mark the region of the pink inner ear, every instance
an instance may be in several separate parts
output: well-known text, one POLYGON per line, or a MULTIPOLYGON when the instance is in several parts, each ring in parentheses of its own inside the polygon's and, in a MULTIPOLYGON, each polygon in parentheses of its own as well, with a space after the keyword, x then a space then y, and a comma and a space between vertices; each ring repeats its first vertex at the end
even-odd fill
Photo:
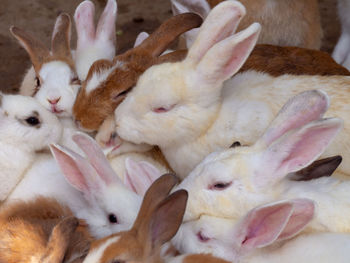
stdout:
POLYGON ((316 127, 308 130, 300 136, 302 137, 297 140, 293 145, 292 144, 290 149, 287 149, 289 152, 288 156, 281 162, 280 167, 283 168, 287 168, 288 173, 293 172, 299 170, 303 168, 312 162, 320 156, 328 145, 334 136, 338 129, 334 129, 334 127, 324 127, 322 128, 316 127))
POLYGON ((84 46, 93 42, 95 38, 95 34, 94 15, 95 9, 94 4, 90 1, 83 1, 77 8, 74 17, 75 20, 78 37, 77 49, 83 48, 84 46))
POLYGON ((287 223, 290 216, 292 212, 293 206, 289 203, 281 203, 275 205, 259 208, 252 211, 243 221, 241 228, 240 237, 242 241, 241 246, 244 251, 249 251, 255 248, 263 247, 269 245, 276 240, 287 223))
POLYGON ((315 212, 315 205, 313 201, 312 200, 304 199, 296 199, 291 201, 293 204, 293 212, 287 223, 286 227, 282 230, 284 231, 279 235, 278 240, 282 240, 290 238, 294 236, 304 229, 307 224, 312 220, 315 212))
POLYGON ((63 173, 63 174, 69 183, 78 190, 82 192, 86 192, 88 191, 88 187, 85 179, 79 168, 78 168, 74 159, 63 151, 63 148, 54 145, 50 145, 50 148, 55 158, 63 173))

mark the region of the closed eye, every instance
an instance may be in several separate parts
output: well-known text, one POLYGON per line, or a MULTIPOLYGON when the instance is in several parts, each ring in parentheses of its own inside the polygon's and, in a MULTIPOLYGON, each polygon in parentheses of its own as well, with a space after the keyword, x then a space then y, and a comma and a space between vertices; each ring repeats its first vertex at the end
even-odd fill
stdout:
POLYGON ((224 190, 231 186, 232 185, 232 181, 228 181, 230 182, 216 182, 208 187, 210 188, 208 189, 213 190, 217 190, 219 191, 224 190))
POLYGON ((177 105, 175 104, 174 104, 170 106, 165 106, 153 108, 152 111, 156 113, 164 113, 169 111, 175 107, 177 105))

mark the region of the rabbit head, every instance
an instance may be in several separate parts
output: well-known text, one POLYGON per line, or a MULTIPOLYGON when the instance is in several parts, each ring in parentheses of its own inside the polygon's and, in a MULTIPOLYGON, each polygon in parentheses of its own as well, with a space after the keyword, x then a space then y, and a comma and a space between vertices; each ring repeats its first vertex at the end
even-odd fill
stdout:
POLYGON ((166 174, 157 179, 146 192, 138 215, 133 226, 129 231, 121 232, 101 240, 95 241, 92 245, 88 255, 85 259, 84 263, 96 262, 160 262, 160 249, 162 245, 170 240, 176 233, 181 224, 183 215, 186 207, 187 195, 186 191, 182 190, 176 192, 168 196, 169 192, 177 182, 176 176, 170 174, 166 174))
POLYGON ((200 219, 182 224, 178 232, 172 241, 181 253, 209 253, 233 262, 239 261, 243 257, 257 249, 273 244, 275 242, 291 238, 303 230, 308 223, 313 219, 315 208, 314 202, 308 199, 294 199, 264 204, 252 209, 247 214, 237 221, 232 219, 207 216, 203 215, 200 219))
POLYGON ((139 45, 123 54, 116 56, 113 61, 103 60, 96 61, 90 68, 88 75, 79 92, 73 108, 74 116, 78 124, 83 128, 89 130, 97 130, 106 118, 114 113, 115 109, 124 98, 127 92, 135 85, 138 78, 147 68, 154 64, 170 61, 180 61, 183 57, 183 52, 176 52, 160 56, 177 36, 188 30, 199 26, 203 20, 195 14, 183 14, 171 18, 164 22, 158 29, 139 45))
POLYGON ((82 192, 89 205, 90 206, 80 212, 79 216, 85 219, 89 225, 92 235, 99 238, 118 232, 129 229, 137 216, 137 212, 141 204, 142 198, 145 191, 154 180, 160 176, 159 174, 154 174, 154 167, 143 162, 136 162, 129 159, 126 160, 126 169, 125 184, 114 172, 99 146, 92 138, 85 134, 81 133, 73 134, 73 139, 86 155, 86 158, 62 146, 56 145, 51 145, 51 150, 64 175, 67 180, 73 187, 82 192))
POLYGON ((242 65, 255 45, 260 29, 259 24, 254 24, 240 33, 232 35, 245 12, 244 7, 237 1, 226 1, 213 9, 201 27, 195 42, 189 50, 186 58, 180 62, 152 66, 142 75, 133 89, 115 111, 115 115, 117 126, 117 132, 123 139, 136 143, 145 143, 166 147, 171 144, 191 142, 206 130, 214 122, 220 108, 221 92, 223 82, 234 74, 242 65))
POLYGON ((36 87, 33 96, 38 99, 43 106, 52 112, 61 117, 71 116, 72 112, 72 107, 77 93, 80 86, 80 81, 75 71, 75 67, 70 48, 71 22, 69 15, 63 12, 57 19, 53 30, 51 46, 51 51, 39 40, 19 28, 12 26, 10 30, 12 34, 26 50, 29 55, 35 71, 36 79, 36 87))
POLYGON ((193 220, 204 214, 223 217, 237 218, 253 207, 270 201, 280 194, 281 188, 277 186, 288 174, 304 168, 317 159, 324 151, 342 127, 342 121, 336 118, 320 119, 328 107, 328 97, 324 92, 314 90, 301 93, 289 100, 280 111, 262 136, 254 145, 247 147, 241 146, 218 152, 213 153, 203 160, 178 187, 189 192, 188 208, 184 220, 193 220))
POLYGON ((111 60, 114 58, 116 50, 116 38, 115 25, 117 14, 117 5, 116 0, 108 0, 105 9, 101 15, 96 30, 94 23, 94 17, 95 7, 92 1, 87 0, 84 1, 76 8, 74 16, 78 38, 77 39, 77 48, 75 54, 75 64, 77 73, 80 80, 85 80, 87 76, 90 67, 96 60, 103 59, 111 60))
POLYGON ((19 148, 26 149, 30 151, 38 151, 47 147, 49 143, 55 143, 60 140, 62 133, 62 126, 56 116, 47 110, 33 98, 19 95, 4 95, 0 94, 0 140, 8 144, 11 144, 19 148))

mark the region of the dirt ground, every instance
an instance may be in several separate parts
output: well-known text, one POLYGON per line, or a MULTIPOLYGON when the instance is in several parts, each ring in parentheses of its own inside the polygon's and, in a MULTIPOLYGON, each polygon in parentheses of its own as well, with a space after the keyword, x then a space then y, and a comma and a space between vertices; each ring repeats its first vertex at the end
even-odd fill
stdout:
MULTIPOLYGON (((23 48, 20 47, 15 39, 9 34, 9 26, 14 25, 25 29, 44 41, 49 46, 52 29, 57 15, 63 11, 73 15, 76 7, 82 0, 0 0, 0 56, 1 60, 0 69, 0 90, 6 92, 15 92, 26 69, 30 64, 29 58, 23 48)), ((171 16, 170 0, 117 0, 118 4, 118 13, 117 24, 118 38, 117 40, 118 52, 122 52, 131 47, 138 33, 142 31, 151 32, 164 20, 171 16)), ((339 36, 340 29, 336 13, 336 0, 320 0, 321 17, 324 33, 323 50, 331 52, 339 36)), ((100 14, 107 0, 93 0, 96 6, 96 13, 100 14)), ((75 39, 75 33, 73 30, 72 45, 74 47, 75 39)))

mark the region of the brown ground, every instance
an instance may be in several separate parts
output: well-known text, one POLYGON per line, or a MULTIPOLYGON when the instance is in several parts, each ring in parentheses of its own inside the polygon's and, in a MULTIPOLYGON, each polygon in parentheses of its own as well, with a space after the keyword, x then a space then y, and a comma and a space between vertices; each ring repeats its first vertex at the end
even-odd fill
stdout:
MULTIPOLYGON (((18 87, 25 70, 30 64, 29 58, 23 48, 20 47, 16 41, 10 34, 8 29, 12 24, 32 32, 49 46, 51 34, 55 19, 58 13, 64 11, 73 15, 75 7, 83 0, 0 0, 0 55, 1 59, 0 70, 0 79, 1 81, 0 90, 7 92, 14 92, 18 87)), ((119 34, 118 39, 118 52, 124 51, 132 45, 138 33, 142 31, 152 32, 162 21, 171 16, 170 0, 118 0, 118 8, 117 29, 119 34)), ((319 0, 321 7, 321 13, 324 36, 323 50, 331 52, 339 36, 339 25, 336 14, 336 0, 319 0)), ((102 8, 104 7, 106 0, 93 0, 96 5, 96 13, 100 14, 102 8)), ((76 43, 74 37, 72 43, 76 43)))

